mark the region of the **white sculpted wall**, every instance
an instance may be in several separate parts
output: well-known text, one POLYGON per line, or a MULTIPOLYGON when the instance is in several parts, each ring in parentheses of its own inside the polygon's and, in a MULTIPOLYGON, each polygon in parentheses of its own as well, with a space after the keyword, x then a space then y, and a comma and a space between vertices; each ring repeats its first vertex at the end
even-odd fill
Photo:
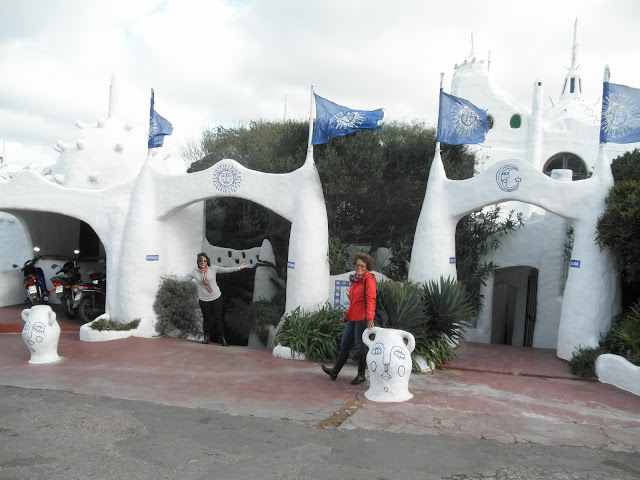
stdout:
MULTIPOLYGON (((310 148, 304 166, 289 174, 267 174, 250 170, 232 160, 223 160, 207 170, 193 174, 169 175, 154 150, 146 153, 147 131, 136 129, 116 118, 114 101, 111 97, 108 118, 89 125, 79 122, 80 136, 73 142, 57 142, 60 157, 47 176, 31 171, 21 171, 9 180, 0 182, 0 211, 8 212, 19 220, 32 244, 36 241, 33 235, 53 212, 86 222, 95 232, 104 246, 107 262, 108 282, 106 316, 122 323, 141 318, 141 326, 134 335, 153 336, 155 317, 152 308, 161 274, 172 271, 181 272, 192 265, 194 255, 203 249, 202 201, 208 198, 227 196, 247 199, 267 207, 291 221, 286 310, 290 311, 298 306, 313 310, 329 300, 328 281, 317 280, 329 277, 327 216, 321 184, 310 148)), ((45 254, 57 235, 42 236, 37 243, 45 254)), ((118 92, 112 85, 112 95, 118 92)))
POLYGON ((577 268, 571 268, 567 279, 558 329, 557 353, 560 358, 570 359, 577 346, 592 347, 599 345, 600 334, 608 330, 611 320, 620 310, 620 282, 614 258, 607 249, 601 251, 594 241, 597 219, 604 210, 604 200, 613 181, 608 159, 601 147, 593 177, 579 182, 561 182, 546 176, 525 161, 516 159, 495 163, 478 176, 462 181, 448 180, 438 150, 433 161, 422 210, 418 221, 408 278, 415 282, 435 280, 441 276, 456 278, 455 253, 455 226, 463 216, 481 207, 511 200, 524 202, 536 205, 572 221, 574 230, 574 243, 571 258, 577 268))

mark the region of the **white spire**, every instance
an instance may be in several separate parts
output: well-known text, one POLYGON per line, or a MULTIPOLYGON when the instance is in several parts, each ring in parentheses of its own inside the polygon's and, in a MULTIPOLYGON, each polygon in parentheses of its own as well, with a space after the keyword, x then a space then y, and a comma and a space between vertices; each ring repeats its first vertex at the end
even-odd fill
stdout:
POLYGON ((573 69, 577 68, 577 62, 578 46, 577 39, 578 23, 578 19, 576 18, 574 25, 574 36, 573 41, 572 52, 571 69, 573 69))
POLYGON ((578 44, 577 40, 578 24, 578 19, 576 18, 574 25, 574 33, 572 46, 571 65, 570 67, 566 67, 568 71, 566 73, 560 97, 560 101, 573 99, 582 96, 582 87, 581 78, 578 72, 581 67, 578 63, 578 44))

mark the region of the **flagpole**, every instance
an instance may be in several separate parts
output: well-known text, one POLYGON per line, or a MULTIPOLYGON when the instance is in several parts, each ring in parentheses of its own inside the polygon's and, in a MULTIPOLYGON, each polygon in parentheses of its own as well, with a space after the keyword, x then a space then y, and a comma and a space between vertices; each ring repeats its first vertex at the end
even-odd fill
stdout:
MULTIPOLYGON (((150 111, 149 118, 151 119, 154 109, 154 90, 152 87, 150 90, 151 94, 150 103, 150 111)), ((151 125, 149 121, 149 128, 148 137, 150 137, 151 133, 151 125)), ((147 161, 148 159, 152 149, 148 147, 147 161)))
MULTIPOLYGON (((440 92, 441 92, 443 88, 444 78, 444 72, 440 72, 440 92)), ((441 114, 441 95, 439 92, 439 99, 438 122, 440 122, 441 114)), ((436 140, 436 152, 440 152, 440 142, 436 140)))
POLYGON ((309 127, 308 144, 307 155, 305 163, 313 163, 313 147, 312 143, 313 127, 313 120, 314 114, 313 116, 314 94, 314 88, 312 84, 311 86, 310 108, 309 127))

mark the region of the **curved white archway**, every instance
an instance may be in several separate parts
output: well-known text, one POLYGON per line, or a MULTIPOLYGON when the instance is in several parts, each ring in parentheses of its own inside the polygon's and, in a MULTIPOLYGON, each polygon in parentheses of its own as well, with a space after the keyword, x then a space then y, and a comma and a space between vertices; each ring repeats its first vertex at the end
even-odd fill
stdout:
POLYGON ((590 347, 597 346, 601 333, 607 330, 611 320, 620 310, 620 280, 612 255, 607 249, 602 250, 594 243, 597 220, 604 209, 604 199, 613 183, 609 162, 601 146, 594 174, 591 178, 578 182, 560 182, 548 177, 525 161, 517 159, 498 162, 476 177, 460 181, 449 180, 446 176, 438 147, 433 161, 422 210, 418 222, 412 253, 409 277, 410 281, 419 282, 437 279, 441 276, 456 278, 455 253, 455 226, 464 215, 485 206, 512 200, 533 204, 571 221, 574 229, 574 242, 571 259, 575 268, 570 268, 565 289, 558 332, 557 353, 560 358, 570 359, 576 346, 590 347))
MULTIPOLYGON (((118 267, 120 281, 115 292, 117 304, 112 303, 112 314, 135 318, 151 311, 159 276, 173 269, 182 271, 191 264, 169 259, 183 258, 186 253, 190 259, 196 253, 193 241, 188 238, 188 233, 183 231, 176 235, 175 227, 166 221, 191 204, 210 198, 227 196, 247 199, 270 209, 292 222, 289 244, 286 313, 298 307, 309 310, 316 309, 329 300, 328 232, 326 207, 318 173, 310 153, 303 167, 286 174, 268 174, 247 169, 234 160, 222 160, 206 170, 186 175, 172 176, 155 171, 147 161, 141 171, 132 194, 131 207, 123 233, 121 257, 118 267), (168 234, 177 237, 172 245, 166 241, 168 234), (156 261, 147 262, 148 255, 157 255, 156 261), (169 248, 182 250, 182 252, 168 251, 169 248)), ((193 234, 202 245, 202 230, 193 234)))

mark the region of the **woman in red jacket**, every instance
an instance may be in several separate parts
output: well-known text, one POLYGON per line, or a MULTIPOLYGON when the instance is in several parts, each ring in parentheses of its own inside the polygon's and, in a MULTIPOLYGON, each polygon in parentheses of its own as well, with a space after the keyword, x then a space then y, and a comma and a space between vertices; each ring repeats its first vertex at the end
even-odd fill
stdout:
POLYGON ((331 380, 335 380, 348 358, 350 349, 355 340, 356 349, 358 353, 358 374, 350 384, 355 385, 365 382, 366 356, 368 348, 362 340, 362 335, 366 328, 373 328, 376 304, 376 282, 375 277, 371 272, 374 267, 374 261, 370 255, 360 252, 354 256, 353 261, 355 273, 350 276, 349 307, 341 321, 346 324, 340 345, 340 351, 336 364, 330 369, 322 365, 323 371, 329 375, 331 380))

